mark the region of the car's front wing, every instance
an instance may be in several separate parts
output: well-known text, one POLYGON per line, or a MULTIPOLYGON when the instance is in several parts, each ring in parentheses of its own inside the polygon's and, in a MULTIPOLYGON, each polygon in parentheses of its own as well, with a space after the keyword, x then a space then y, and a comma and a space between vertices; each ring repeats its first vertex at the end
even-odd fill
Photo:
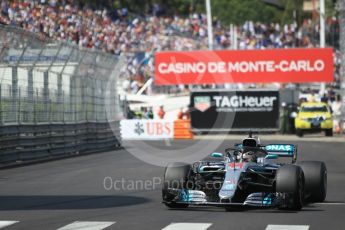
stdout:
POLYGON ((218 202, 209 201, 207 195, 202 191, 197 190, 175 189, 169 190, 170 194, 174 194, 176 195, 174 199, 170 201, 163 201, 163 203, 170 204, 174 203, 177 204, 186 204, 200 206, 210 206, 225 207, 229 206, 246 207, 276 207, 281 204, 281 200, 273 193, 261 193, 263 192, 249 194, 243 203, 232 202, 228 200, 225 202, 222 201, 218 202))

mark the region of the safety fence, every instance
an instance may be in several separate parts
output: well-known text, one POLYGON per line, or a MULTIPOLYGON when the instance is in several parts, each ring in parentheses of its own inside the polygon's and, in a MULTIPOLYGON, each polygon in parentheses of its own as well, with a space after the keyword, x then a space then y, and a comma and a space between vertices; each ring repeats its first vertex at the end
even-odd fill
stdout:
POLYGON ((0 165, 9 163, 77 154, 96 152, 120 147, 120 141, 116 134, 119 126, 118 121, 122 114, 117 88, 117 75, 119 71, 119 58, 113 55, 97 51, 81 48, 75 45, 58 41, 54 41, 33 33, 26 32, 20 29, 0 25, 0 165))
POLYGON ((75 124, 50 124, 28 125, 15 125, 1 126, 0 129, 1 140, 0 138, 1 165, 15 162, 20 163, 30 160, 34 160, 61 157, 70 156, 112 149, 121 147, 120 142, 115 139, 112 131, 108 123, 83 123, 75 124))

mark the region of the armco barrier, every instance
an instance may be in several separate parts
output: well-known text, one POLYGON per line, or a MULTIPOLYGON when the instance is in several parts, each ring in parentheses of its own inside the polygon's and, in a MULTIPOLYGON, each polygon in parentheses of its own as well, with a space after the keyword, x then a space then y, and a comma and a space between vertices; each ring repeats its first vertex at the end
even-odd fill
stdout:
POLYGON ((175 121, 174 122, 174 139, 193 139, 193 134, 191 131, 191 127, 190 120, 186 120, 180 119, 175 121))
POLYGON ((79 123, 77 124, 50 124, 28 125, 12 125, 0 126, 0 167, 10 164, 19 164, 28 161, 53 158, 79 154, 83 154, 119 148, 121 147, 120 140, 115 136, 108 123, 79 123))

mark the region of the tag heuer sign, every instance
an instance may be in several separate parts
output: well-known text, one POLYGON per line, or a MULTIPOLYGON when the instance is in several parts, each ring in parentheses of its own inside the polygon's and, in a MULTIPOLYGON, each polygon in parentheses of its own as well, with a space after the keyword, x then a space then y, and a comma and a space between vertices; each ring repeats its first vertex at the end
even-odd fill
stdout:
POLYGON ((197 96, 195 97, 194 98, 194 107, 199 110, 199 111, 204 112, 211 107, 211 100, 209 96, 197 96))

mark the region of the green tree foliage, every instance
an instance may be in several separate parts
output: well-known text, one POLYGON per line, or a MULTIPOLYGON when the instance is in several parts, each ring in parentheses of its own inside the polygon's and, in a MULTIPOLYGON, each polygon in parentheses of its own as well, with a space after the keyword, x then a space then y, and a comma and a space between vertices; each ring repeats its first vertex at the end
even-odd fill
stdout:
MULTIPOLYGON (((247 20, 266 22, 279 22, 279 18, 282 11, 273 6, 265 4, 260 0, 211 0, 212 9, 212 13, 215 18, 220 19, 224 23, 228 24, 231 23, 238 24, 242 23, 247 20)), ((197 11, 204 11, 203 6, 199 5, 197 11)))
POLYGON ((284 6, 284 11, 282 11, 281 18, 281 23, 291 23, 295 21, 299 24, 302 22, 303 18, 303 1, 301 0, 281 0, 281 2, 284 6))
MULTIPOLYGON (((284 8, 279 8, 275 6, 267 4, 262 0, 211 0, 212 12, 213 17, 222 21, 222 23, 227 24, 233 23, 236 24, 241 24, 245 21, 249 20, 261 22, 293 23, 295 20, 300 24, 306 16, 310 18, 310 14, 303 12, 303 0, 278 0, 284 8)), ((125 7, 131 12, 138 14, 147 14, 151 12, 153 4, 158 4, 165 7, 165 14, 170 15, 177 14, 187 16, 192 12, 205 13, 205 0, 80 0, 78 2, 95 4, 112 8, 113 10, 125 7)), ((326 0, 326 12, 328 16, 335 15, 333 0, 326 0)))

